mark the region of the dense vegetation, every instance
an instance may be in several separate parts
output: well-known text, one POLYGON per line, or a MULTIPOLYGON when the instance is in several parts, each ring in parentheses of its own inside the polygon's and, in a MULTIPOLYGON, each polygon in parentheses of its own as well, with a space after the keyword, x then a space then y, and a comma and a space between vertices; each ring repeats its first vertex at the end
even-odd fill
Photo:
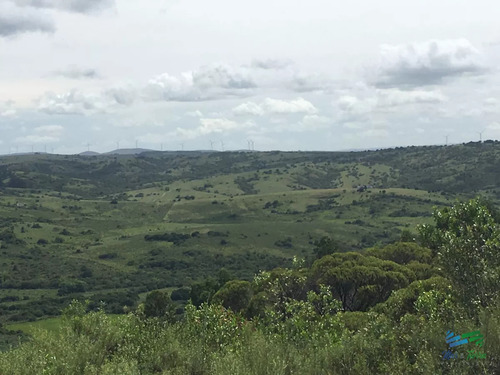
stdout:
POLYGON ((334 253, 319 258, 309 267, 296 260, 292 268, 260 272, 253 281, 227 280, 210 299, 210 303, 202 303, 198 308, 189 303, 182 321, 176 321, 172 312, 173 304, 166 293, 151 292, 135 312, 113 320, 102 311, 88 312, 85 304, 75 301, 65 310, 63 328, 56 334, 39 331, 32 341, 0 356, 0 372, 12 374, 154 374, 373 374, 443 374, 498 373, 500 369, 500 300, 497 293, 500 274, 500 228, 488 209, 479 199, 434 212, 435 225, 420 226, 418 238, 420 244, 401 242, 360 253, 334 253), (450 330, 457 332, 480 331, 484 337, 483 345, 464 349, 466 357, 447 359, 444 354, 447 350, 445 335, 450 330))
POLYGON ((0 373, 101 374, 109 373, 236 374, 500 373, 500 336, 498 291, 500 284, 500 237, 496 187, 500 176, 498 143, 486 142, 447 147, 423 147, 355 153, 155 153, 121 157, 21 156, 0 159, 0 245, 2 253, 0 288, 1 343, 5 349, 19 338, 26 342, 0 356, 0 373), (487 358, 443 360, 448 330, 459 333, 479 330, 486 339, 480 350, 487 358), (37 322, 8 325, 57 315, 64 309, 64 315, 49 332, 32 330, 37 322), (480 193, 485 198, 466 200, 480 193))

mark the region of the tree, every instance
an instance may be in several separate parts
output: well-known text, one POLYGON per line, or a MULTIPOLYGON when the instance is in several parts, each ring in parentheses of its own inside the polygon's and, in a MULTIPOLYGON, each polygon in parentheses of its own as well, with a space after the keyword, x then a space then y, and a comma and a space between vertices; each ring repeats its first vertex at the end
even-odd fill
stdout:
POLYGON ((151 291, 147 296, 144 305, 144 313, 146 317, 151 318, 151 317, 164 318, 168 321, 175 321, 175 309, 173 304, 170 298, 166 292, 158 291, 151 291))
POLYGON ((385 260, 390 260, 399 264, 407 264, 413 261, 430 264, 432 255, 431 251, 427 248, 422 247, 412 242, 396 242, 396 243, 388 245, 382 248, 374 248, 366 250, 366 254, 385 260))
POLYGON ((315 254, 317 259, 318 259, 326 255, 329 255, 337 251, 338 251, 338 245, 336 241, 329 237, 325 236, 318 241, 314 242, 315 247, 313 250, 314 254, 315 254))
POLYGON ((385 301, 393 291, 405 287, 416 278, 415 273, 408 268, 391 261, 383 260, 371 256, 367 256, 357 253, 350 252, 346 253, 328 255, 316 261, 312 267, 312 282, 318 288, 322 285, 329 286, 335 298, 340 299, 344 311, 366 310, 380 302, 385 301))
POLYGON ((468 310, 476 315, 475 307, 488 306, 498 293, 500 274, 500 230, 489 209, 479 197, 464 203, 457 203, 452 208, 436 209, 433 214, 435 225, 420 225, 419 230, 420 240, 422 244, 431 248, 437 256, 440 264, 446 275, 454 284, 464 305, 472 307, 468 310))
POLYGON ((233 312, 240 312, 248 307, 249 304, 252 297, 252 288, 251 284, 247 281, 237 280, 228 281, 212 298, 212 302, 216 304, 220 304, 226 308, 230 308, 233 312))
POLYGON ((220 286, 218 281, 211 277, 202 282, 196 282, 191 285, 190 297, 191 301, 194 306, 199 307, 204 302, 208 302, 217 291, 220 286))

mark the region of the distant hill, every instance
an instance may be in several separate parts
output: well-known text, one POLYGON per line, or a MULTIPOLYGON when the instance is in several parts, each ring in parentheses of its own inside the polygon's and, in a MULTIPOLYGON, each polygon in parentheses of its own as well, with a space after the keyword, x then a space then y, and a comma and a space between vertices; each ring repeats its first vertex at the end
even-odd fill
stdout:
POLYGON ((125 148, 123 149, 118 149, 108 152, 104 153, 104 155, 114 154, 114 155, 118 154, 119 155, 131 155, 140 154, 146 152, 153 152, 157 150, 146 149, 140 148, 131 148, 129 149, 125 148))
POLYGON ((100 153, 92 151, 87 151, 83 152, 77 155, 84 156, 95 156, 100 155, 100 153))
POLYGON ((212 176, 234 174, 230 180, 236 179, 240 173, 259 173, 263 170, 283 169, 282 173, 287 174, 290 186, 301 186, 313 189, 324 189, 345 187, 348 180, 350 185, 369 185, 379 188, 408 188, 438 192, 476 194, 482 192, 500 200, 500 142, 486 141, 448 146, 422 146, 402 147, 372 151, 346 152, 287 152, 277 151, 263 152, 242 150, 221 152, 209 150, 187 151, 161 151, 138 148, 116 150, 101 154, 87 152, 77 155, 30 154, 17 156, 3 156, 0 160, 0 177, 6 185, 13 175, 20 177, 28 188, 69 189, 73 193, 88 197, 142 188, 146 184, 160 181, 170 184, 180 179, 189 180, 208 178, 212 176), (86 186, 81 186, 81 180, 86 180, 86 186), (89 155, 95 155, 95 158, 84 158, 89 155))

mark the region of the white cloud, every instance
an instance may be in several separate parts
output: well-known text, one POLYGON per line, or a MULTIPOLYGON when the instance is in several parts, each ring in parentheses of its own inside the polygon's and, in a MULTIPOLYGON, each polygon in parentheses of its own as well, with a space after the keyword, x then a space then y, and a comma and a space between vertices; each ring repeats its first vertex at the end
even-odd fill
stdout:
POLYGON ((265 114, 271 115, 276 114, 280 115, 291 114, 301 114, 299 113, 314 114, 318 112, 317 108, 310 102, 300 97, 289 101, 270 98, 266 98, 262 103, 258 104, 254 102, 249 102, 243 103, 234 108, 233 109, 233 113, 237 115, 250 115, 261 116, 265 114))
POLYGON ((421 43, 415 43, 403 45, 383 45, 380 49, 380 60, 373 81, 379 87, 413 87, 440 84, 446 79, 467 75, 476 75, 484 73, 486 70, 481 53, 467 39, 458 39, 456 40, 434 40, 421 43))
POLYGON ((81 114, 102 113, 106 111, 106 106, 99 95, 86 94, 76 90, 73 90, 69 92, 62 94, 48 93, 43 96, 40 100, 38 109, 43 112, 50 114, 81 114))
POLYGON ((212 65, 202 67, 198 70, 192 73, 192 77, 193 85, 203 90, 209 90, 214 88, 229 89, 247 89, 254 88, 256 85, 249 76, 242 71, 233 68, 227 65, 212 64, 212 65))
POLYGON ((167 73, 162 74, 150 80, 144 91, 144 99, 154 101, 200 101, 226 98, 236 96, 245 96, 250 94, 256 85, 245 71, 241 69, 235 69, 227 65, 213 64, 208 66, 204 66, 197 70, 192 72, 186 72, 177 77, 171 75, 167 73))
POLYGON ((331 92, 333 88, 333 82, 331 78, 323 74, 307 74, 296 70, 290 60, 256 60, 249 65, 233 66, 225 64, 212 64, 203 66, 196 70, 183 73, 177 76, 165 73, 150 79, 143 91, 143 97, 150 101, 201 101, 223 99, 234 97, 245 97, 271 89, 285 90, 299 92, 331 92))
POLYGON ((287 101, 269 98, 264 100, 263 107, 267 113, 276 114, 304 113, 312 114, 318 112, 314 105, 310 102, 300 97, 294 100, 287 101))
POLYGON ((44 94, 39 100, 38 110, 50 114, 86 115, 100 113, 107 113, 120 106, 128 106, 132 105, 135 99, 135 92, 131 90, 117 88, 113 88, 99 93, 86 93, 76 90, 72 90, 63 94, 48 93, 44 94))
POLYGON ((425 103, 434 104, 445 102, 447 99, 440 91, 426 91, 422 90, 404 91, 396 89, 391 89, 387 90, 377 90, 378 98, 378 107, 390 107, 411 104, 421 104, 425 103))
POLYGON ((201 134, 217 133, 221 133, 225 131, 236 129, 239 127, 238 123, 228 119, 224 118, 202 118, 200 120, 201 126, 198 128, 201 134))
POLYGON ((144 91, 145 98, 154 101, 191 101, 201 100, 200 94, 195 92, 191 74, 187 73, 184 74, 179 77, 172 76, 167 73, 164 73, 150 80, 144 91))
POLYGON ((245 130, 251 128, 255 126, 253 122, 249 121, 243 123, 239 123, 229 119, 225 118, 200 118, 200 126, 193 129, 177 128, 176 132, 179 137, 186 139, 192 139, 201 136, 217 133, 219 134, 229 132, 240 130, 245 130))
POLYGON ((377 99, 373 98, 359 99, 358 97, 350 95, 345 95, 340 97, 337 101, 337 105, 343 115, 349 118, 363 116, 372 112, 377 104, 377 99))
POLYGON ((249 115, 260 116, 264 114, 264 110, 261 105, 257 104, 253 102, 247 102, 241 104, 234 108, 233 109, 233 113, 237 115, 249 115))
POLYGON ((411 108, 403 109, 412 105, 435 105, 447 101, 447 97, 439 91, 414 90, 408 91, 404 91, 396 89, 377 89, 370 91, 366 91, 362 93, 361 97, 350 95, 344 95, 339 97, 336 104, 342 121, 347 121, 366 120, 371 114, 408 110, 411 108))

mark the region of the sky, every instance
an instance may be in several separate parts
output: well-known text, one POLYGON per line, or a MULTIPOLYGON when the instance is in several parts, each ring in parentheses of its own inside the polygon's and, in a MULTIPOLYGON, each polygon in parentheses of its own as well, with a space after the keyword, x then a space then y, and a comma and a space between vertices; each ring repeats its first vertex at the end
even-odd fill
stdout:
POLYGON ((313 150, 330 151, 420 145, 449 144, 500 138, 500 26, 496 2, 489 0, 407 0, 354 0, 348 1, 328 0, 255 0, 247 2, 215 0, 0 0, 0 154, 31 151, 70 154, 89 150, 105 152, 118 148, 146 148, 160 150, 232 150, 247 149, 251 140, 256 150, 313 150))

